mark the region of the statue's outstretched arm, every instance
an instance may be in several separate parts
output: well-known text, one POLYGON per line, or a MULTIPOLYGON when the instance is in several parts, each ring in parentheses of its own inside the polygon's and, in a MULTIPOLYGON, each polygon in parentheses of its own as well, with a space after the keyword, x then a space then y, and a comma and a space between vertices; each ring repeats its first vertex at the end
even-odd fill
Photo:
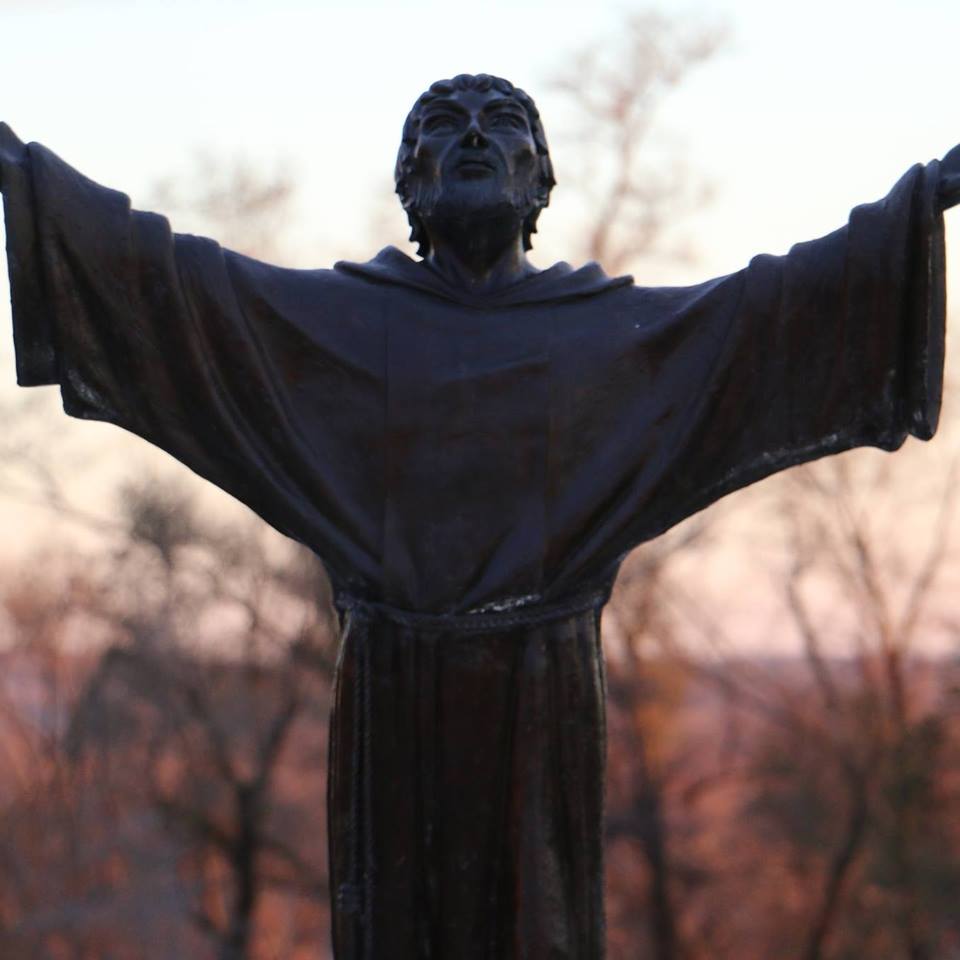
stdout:
POLYGON ((616 397, 621 425, 603 462, 616 464, 614 497, 603 521, 611 533, 604 556, 614 558, 720 497, 779 470, 849 448, 867 445, 893 451, 911 434, 925 440, 935 432, 940 404, 944 338, 944 280, 942 199, 941 185, 955 183, 936 162, 909 170, 884 200, 856 207, 846 226, 816 240, 795 245, 786 256, 759 255, 743 271, 691 288, 655 288, 637 292, 635 365, 625 364, 594 392, 599 398, 616 397))
POLYGON ((132 209, 128 196, 90 181, 40 144, 23 144, 5 124, 0 124, 0 159, 18 381, 23 386, 59 385, 69 415, 113 423, 148 440, 252 508, 275 527, 313 547, 332 566, 353 571, 373 569, 376 536, 363 509, 360 524, 348 512, 356 500, 354 473, 379 477, 377 470, 356 466, 356 425, 383 421, 376 331, 344 317, 349 294, 337 272, 287 270, 232 253, 209 239, 173 233, 165 217, 132 209))

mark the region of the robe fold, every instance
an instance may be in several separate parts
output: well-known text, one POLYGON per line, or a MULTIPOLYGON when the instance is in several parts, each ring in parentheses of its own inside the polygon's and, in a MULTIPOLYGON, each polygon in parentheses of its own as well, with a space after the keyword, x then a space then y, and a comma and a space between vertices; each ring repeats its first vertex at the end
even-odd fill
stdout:
POLYGON ((334 942, 339 960, 594 960, 603 954, 602 866, 603 674, 598 639, 598 615, 624 553, 733 490, 789 466, 864 444, 895 450, 909 434, 928 439, 936 428, 942 378, 944 309, 943 231, 937 162, 909 170, 883 201, 855 208, 846 227, 780 256, 758 256, 742 271, 691 287, 653 288, 562 263, 487 297, 471 296, 391 247, 366 264, 339 263, 330 271, 272 267, 197 237, 172 234, 164 217, 131 210, 127 197, 85 179, 39 144, 25 145, 0 124, 0 158, 19 383, 59 384, 67 414, 115 423, 165 450, 321 556, 334 585, 343 622, 331 745, 329 809, 334 942))

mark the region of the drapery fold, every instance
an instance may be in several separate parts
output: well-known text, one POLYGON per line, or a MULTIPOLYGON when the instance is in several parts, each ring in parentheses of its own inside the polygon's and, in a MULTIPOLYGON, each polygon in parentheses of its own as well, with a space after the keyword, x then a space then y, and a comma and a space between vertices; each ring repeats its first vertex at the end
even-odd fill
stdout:
POLYGON ((482 960, 594 960, 603 954, 602 865, 603 764, 605 744, 603 670, 599 645, 597 608, 545 625, 465 636, 441 630, 419 630, 357 610, 347 613, 338 668, 336 701, 331 728, 331 773, 329 783, 331 894, 335 901, 334 940, 337 957, 482 960))

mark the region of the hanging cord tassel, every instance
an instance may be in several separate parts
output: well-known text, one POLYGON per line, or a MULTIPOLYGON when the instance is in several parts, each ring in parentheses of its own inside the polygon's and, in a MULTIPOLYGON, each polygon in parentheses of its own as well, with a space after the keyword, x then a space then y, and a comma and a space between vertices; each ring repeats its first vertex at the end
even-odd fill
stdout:
POLYGON ((363 728, 362 739, 363 761, 362 794, 363 836, 363 906, 361 917, 363 928, 363 955, 366 960, 372 960, 374 947, 373 935, 374 863, 373 839, 372 830, 373 825, 372 726, 372 690, 371 647, 369 629, 365 623, 361 655, 361 693, 363 709, 363 728))
POLYGON ((347 611, 346 629, 348 638, 353 647, 355 670, 353 697, 350 818, 349 829, 349 882, 338 891, 339 907, 353 915, 355 953, 350 955, 371 960, 373 953, 372 920, 373 888, 372 793, 372 713, 370 684, 371 664, 368 620, 363 611, 352 609, 347 611))

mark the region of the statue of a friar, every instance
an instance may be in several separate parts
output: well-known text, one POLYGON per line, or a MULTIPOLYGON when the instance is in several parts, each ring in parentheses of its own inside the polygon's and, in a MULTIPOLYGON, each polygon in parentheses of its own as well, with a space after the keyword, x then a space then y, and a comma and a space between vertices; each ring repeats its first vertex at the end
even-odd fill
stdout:
POLYGON ((724 495, 786 467, 863 444, 895 450, 908 434, 929 439, 938 417, 944 338, 943 209, 960 201, 960 150, 906 173, 884 200, 855 208, 846 227, 780 256, 758 256, 742 271, 691 287, 649 288, 589 265, 536 270, 525 256, 555 180, 541 122, 531 98, 502 78, 463 75, 431 85, 406 117, 395 179, 422 259, 386 247, 371 261, 315 270, 281 269, 223 249, 210 239, 172 234, 164 217, 130 210, 128 198, 83 177, 39 144, 25 145, 0 124, 0 157, 19 383, 59 384, 67 414, 115 423, 160 447, 320 556, 334 585, 342 632, 331 743, 328 815, 334 943, 338 960, 594 960, 603 956, 602 847, 605 691, 597 622, 625 553, 724 495))

